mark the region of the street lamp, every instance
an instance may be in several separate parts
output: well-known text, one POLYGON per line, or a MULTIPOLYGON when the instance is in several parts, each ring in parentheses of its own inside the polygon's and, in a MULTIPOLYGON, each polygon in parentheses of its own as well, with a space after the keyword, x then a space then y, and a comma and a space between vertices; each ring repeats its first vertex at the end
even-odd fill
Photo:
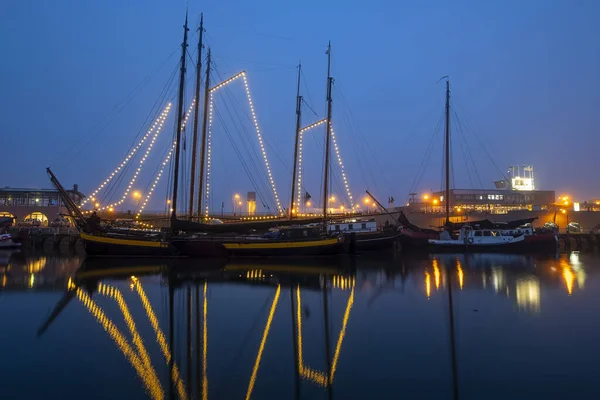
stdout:
POLYGON ((141 198, 142 195, 141 194, 139 191, 135 191, 133 192, 133 196, 136 200, 137 199, 141 198))

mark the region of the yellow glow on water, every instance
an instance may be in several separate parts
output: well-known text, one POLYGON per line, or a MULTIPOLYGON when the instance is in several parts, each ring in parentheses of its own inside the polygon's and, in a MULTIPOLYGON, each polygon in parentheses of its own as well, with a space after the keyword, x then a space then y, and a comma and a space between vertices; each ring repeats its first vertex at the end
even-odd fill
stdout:
POLYGON ((440 283, 440 270, 438 266, 438 262, 437 259, 433 259, 433 268, 435 285, 436 289, 439 289, 440 283))
MULTIPOLYGON (((165 336, 159 325, 159 323, 153 308, 146 294, 140 281, 136 277, 132 276, 131 278, 133 287, 137 292, 141 302, 153 329, 156 335, 157 341, 162 352, 165 358, 166 363, 169 364, 172 356, 169 349, 165 336)), ((172 377, 176 384, 179 395, 182 399, 186 399, 186 391, 177 366, 174 362, 173 366, 172 377)))
POLYGON ((427 297, 429 300, 431 293, 431 280, 430 275, 426 270, 425 275, 425 288, 427 297))
POLYGON ((296 294, 297 300, 296 316, 298 323, 297 327, 298 357, 298 368, 300 375, 306 379, 310 380, 317 384, 325 387, 332 384, 335 376, 343 342, 345 336, 350 313, 354 302, 355 292, 354 287, 353 287, 349 296, 342 323, 342 327, 340 331, 331 365, 331 370, 329 376, 325 373, 313 369, 305 365, 303 359, 302 323, 300 287, 298 285, 296 294))
POLYGON ((461 262, 457 260, 457 273, 459 282, 459 286, 461 290, 463 289, 464 277, 464 273, 460 263, 461 262))
POLYGON ((91 298, 91 297, 80 288, 75 288, 77 297, 88 310, 97 320, 115 343, 119 349, 134 368, 136 372, 145 385, 149 395, 154 399, 164 399, 164 393, 154 370, 148 370, 136 353, 130 346, 125 337, 109 318, 108 319, 102 310, 91 298))
POLYGON ((259 368, 267 338, 269 334, 276 307, 278 303, 279 298, 281 289, 281 285, 278 285, 272 304, 266 324, 264 329, 262 338, 251 376, 246 395, 246 400, 249 400, 255 384, 257 373, 259 368))
POLYGON ((572 271, 570 266, 565 262, 561 262, 562 266, 562 273, 566 286, 568 294, 571 295, 573 291, 573 285, 575 277, 575 276, 572 271))
POLYGON ((519 279, 516 284, 516 300, 519 308, 536 312, 540 312, 540 289, 539 278, 532 276, 526 279, 519 279))

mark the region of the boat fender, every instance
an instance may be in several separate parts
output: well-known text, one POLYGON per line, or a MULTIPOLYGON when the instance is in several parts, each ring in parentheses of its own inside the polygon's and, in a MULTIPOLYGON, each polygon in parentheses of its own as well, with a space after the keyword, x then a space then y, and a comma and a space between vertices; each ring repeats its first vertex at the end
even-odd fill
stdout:
POLYGON ((467 239, 467 241, 469 244, 473 244, 474 242, 474 238, 470 237, 467 239))

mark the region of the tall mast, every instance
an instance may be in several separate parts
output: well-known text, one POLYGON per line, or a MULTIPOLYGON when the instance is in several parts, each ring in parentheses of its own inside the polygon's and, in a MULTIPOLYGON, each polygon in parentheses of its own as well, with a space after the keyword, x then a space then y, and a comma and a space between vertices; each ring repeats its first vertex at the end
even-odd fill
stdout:
MULTIPOLYGON (((188 210, 189 218, 192 219, 194 206, 194 192, 196 165, 197 142, 198 132, 199 103, 201 70, 201 64, 203 43, 203 14, 201 13, 199 32, 198 51, 196 69, 195 107, 194 112, 193 138, 191 168, 190 191, 189 209, 188 210)), ((199 214, 200 210, 198 210, 199 214)))
POLYGON ((446 83, 446 93, 445 116, 445 204, 446 224, 449 224, 450 206, 450 93, 449 78, 447 78, 446 83))
MULTIPOLYGON (((297 98, 296 113, 296 126, 295 139, 294 156, 293 171, 291 193, 290 209, 289 218, 293 219, 294 204, 296 181, 297 169, 298 149, 299 139, 301 127, 301 109, 302 97, 300 94, 301 66, 301 63, 299 63, 298 68, 297 98)), ((295 208, 299 209, 300 204, 297 204, 295 208)))
POLYGON ((324 173, 323 208, 323 218, 326 219, 327 217, 328 195, 329 161, 330 146, 331 126, 332 100, 332 87, 333 79, 330 72, 331 60, 331 45, 329 41, 327 50, 328 60, 327 96, 327 111, 326 132, 324 173))
POLYGON ((206 77, 205 85, 204 100, 202 134, 200 161, 200 173, 199 177, 198 200, 198 218, 200 221, 202 210, 202 204, 205 162, 206 144, 207 130, 208 108, 208 104, 210 88, 211 53, 210 47, 207 52, 206 77))
POLYGON ((188 24, 188 15, 186 10, 186 15, 184 27, 184 37, 182 45, 182 50, 179 87, 178 108, 176 140, 175 159, 172 204, 172 212, 171 217, 172 221, 176 219, 177 205, 178 184, 180 153, 181 132, 183 112, 183 100, 184 92, 185 74, 186 70, 185 66, 186 60, 188 24))

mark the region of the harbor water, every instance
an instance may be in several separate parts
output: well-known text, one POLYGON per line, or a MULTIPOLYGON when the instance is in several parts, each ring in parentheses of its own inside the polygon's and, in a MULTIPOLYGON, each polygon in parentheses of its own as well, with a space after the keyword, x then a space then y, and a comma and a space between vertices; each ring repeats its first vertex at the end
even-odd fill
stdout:
POLYGON ((509 399, 600 399, 600 387, 595 383, 600 370, 600 272, 600 254, 572 252, 543 255, 472 254, 363 257, 313 261, 277 262, 218 262, 191 260, 172 261, 129 259, 84 260, 81 256, 53 256, 6 252, 0 254, 0 355, 0 399, 147 399, 509 399))

